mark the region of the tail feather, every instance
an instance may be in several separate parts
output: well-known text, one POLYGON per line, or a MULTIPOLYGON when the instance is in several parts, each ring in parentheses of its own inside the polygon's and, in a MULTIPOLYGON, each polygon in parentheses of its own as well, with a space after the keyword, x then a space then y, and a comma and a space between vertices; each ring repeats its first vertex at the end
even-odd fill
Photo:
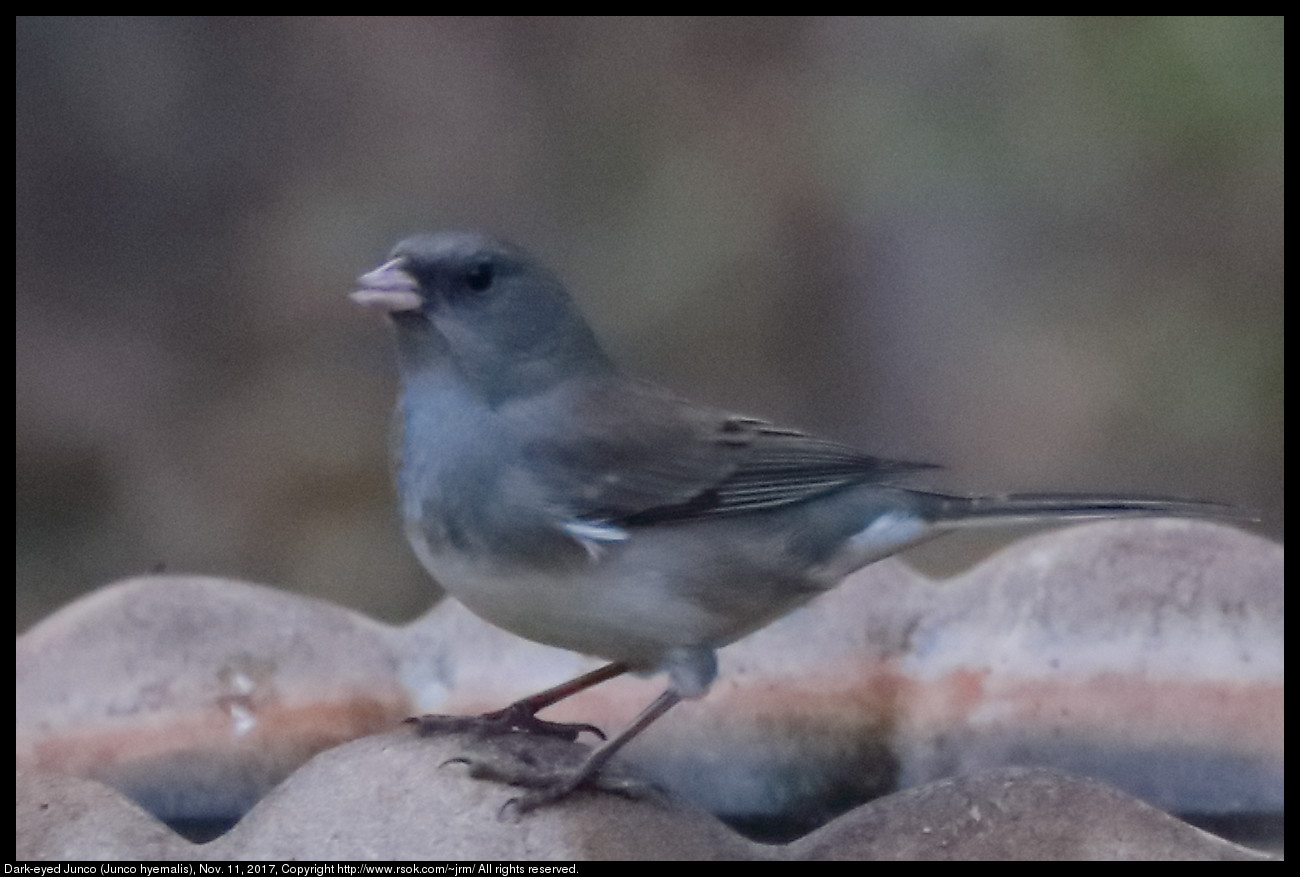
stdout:
POLYGON ((1245 521, 1258 520, 1257 513, 1222 503, 1163 497, 1147 497, 1128 495, 1043 493, 1039 494, 1013 494, 967 497, 931 494, 936 501, 932 515, 932 521, 952 526, 1006 524, 1133 517, 1182 517, 1245 521))

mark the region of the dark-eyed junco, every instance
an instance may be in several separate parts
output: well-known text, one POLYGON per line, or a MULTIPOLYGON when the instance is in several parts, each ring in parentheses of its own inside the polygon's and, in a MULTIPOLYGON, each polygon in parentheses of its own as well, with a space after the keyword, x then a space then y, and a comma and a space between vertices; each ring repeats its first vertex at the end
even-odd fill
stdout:
POLYGON ((423 565, 447 591, 484 619, 528 639, 609 659, 611 665, 483 717, 483 721, 574 736, 579 728, 535 719, 538 709, 627 671, 668 673, 669 686, 625 731, 598 748, 578 770, 539 775, 521 810, 564 795, 593 778, 614 752, 681 699, 705 695, 716 674, 715 652, 833 587, 850 572, 942 533, 971 524, 1142 516, 1238 517, 1231 508, 1214 503, 1120 496, 1059 494, 962 497, 904 487, 904 478, 930 466, 873 457, 847 446, 688 401, 618 372, 558 280, 515 247, 473 233, 449 232, 410 238, 396 245, 387 263, 362 277, 354 301, 386 310, 396 330, 401 379, 397 482, 407 535, 423 565))

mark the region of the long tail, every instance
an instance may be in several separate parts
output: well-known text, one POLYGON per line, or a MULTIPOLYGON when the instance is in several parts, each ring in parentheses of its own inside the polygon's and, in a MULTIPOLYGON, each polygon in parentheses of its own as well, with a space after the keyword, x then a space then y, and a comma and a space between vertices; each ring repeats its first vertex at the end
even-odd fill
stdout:
POLYGON ((935 502, 930 513, 931 521, 949 526, 1007 524, 1130 517, 1185 517, 1243 521, 1258 520, 1257 513, 1222 503, 1162 497, 1145 497, 1129 495, 1082 494, 1061 493, 1017 494, 965 497, 926 493, 935 502))

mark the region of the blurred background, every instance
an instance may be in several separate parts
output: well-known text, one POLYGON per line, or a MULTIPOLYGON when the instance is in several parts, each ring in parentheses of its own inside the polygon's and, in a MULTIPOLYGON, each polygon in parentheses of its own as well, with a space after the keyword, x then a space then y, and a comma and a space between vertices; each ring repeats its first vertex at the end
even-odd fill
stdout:
MULTIPOLYGON (((417 616, 437 595, 401 538, 385 459, 395 371, 384 319, 347 302, 355 278, 409 232, 463 226, 499 234, 533 251, 568 282, 611 353, 630 371, 696 398, 833 437, 883 455, 944 463, 928 484, 960 490, 1095 489, 1214 498, 1261 510, 1257 533, 1283 538, 1283 19, 1278 18, 498 19, 304 18, 17 18, 16 29, 16 550, 18 631, 81 594, 121 577, 159 569, 237 577, 326 598, 393 622, 417 616)), ((949 569, 993 547, 963 535, 909 555, 921 568, 949 569)))

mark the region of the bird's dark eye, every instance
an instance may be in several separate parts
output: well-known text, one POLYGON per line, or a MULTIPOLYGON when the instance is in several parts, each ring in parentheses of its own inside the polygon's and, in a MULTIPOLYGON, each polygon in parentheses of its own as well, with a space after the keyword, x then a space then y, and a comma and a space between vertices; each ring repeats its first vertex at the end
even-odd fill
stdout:
POLYGON ((493 266, 486 261, 472 266, 466 271, 465 278, 466 285, 473 291, 481 292, 489 288, 493 282, 494 276, 493 266))

